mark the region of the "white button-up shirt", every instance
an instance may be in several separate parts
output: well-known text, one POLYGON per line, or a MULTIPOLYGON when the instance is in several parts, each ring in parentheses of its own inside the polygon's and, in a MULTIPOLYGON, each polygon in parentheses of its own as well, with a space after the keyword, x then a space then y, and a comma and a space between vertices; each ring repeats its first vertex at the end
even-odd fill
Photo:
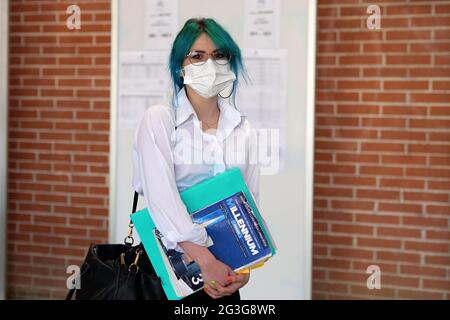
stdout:
POLYGON ((246 117, 223 99, 219 98, 220 115, 216 135, 204 132, 201 128, 200 122, 195 111, 187 97, 184 88, 177 94, 177 106, 157 105, 148 108, 135 131, 133 150, 133 186, 138 193, 144 196, 145 203, 156 226, 164 236, 164 242, 169 249, 183 250, 176 243, 184 241, 190 241, 200 245, 206 246, 207 242, 206 230, 199 225, 193 223, 180 197, 179 192, 232 167, 239 167, 245 181, 258 206, 259 204, 259 178, 260 170, 256 160, 257 149, 255 133, 246 117))

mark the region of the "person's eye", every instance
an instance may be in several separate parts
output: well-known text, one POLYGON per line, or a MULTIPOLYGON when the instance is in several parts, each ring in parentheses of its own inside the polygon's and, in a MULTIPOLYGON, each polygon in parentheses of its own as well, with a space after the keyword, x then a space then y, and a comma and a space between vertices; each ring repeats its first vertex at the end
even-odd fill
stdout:
POLYGON ((200 53, 192 53, 191 55, 191 59, 195 60, 199 60, 199 61, 203 59, 203 55, 200 53))
POLYGON ((214 58, 217 59, 225 59, 226 57, 227 56, 223 53, 221 52, 217 52, 214 54, 214 58))

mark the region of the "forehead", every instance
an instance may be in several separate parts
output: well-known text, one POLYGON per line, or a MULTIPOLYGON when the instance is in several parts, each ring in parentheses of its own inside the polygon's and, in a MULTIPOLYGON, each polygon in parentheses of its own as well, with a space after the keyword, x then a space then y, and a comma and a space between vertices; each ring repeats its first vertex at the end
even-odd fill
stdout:
POLYGON ((211 52, 217 49, 215 45, 208 35, 206 33, 202 33, 196 40, 193 44, 191 48, 191 51, 196 50, 201 50, 207 52, 211 52))

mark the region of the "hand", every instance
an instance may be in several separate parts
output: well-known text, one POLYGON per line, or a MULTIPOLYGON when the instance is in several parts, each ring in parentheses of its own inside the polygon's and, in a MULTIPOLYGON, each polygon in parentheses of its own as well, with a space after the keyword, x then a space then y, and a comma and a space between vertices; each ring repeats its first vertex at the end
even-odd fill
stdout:
POLYGON ((210 293, 206 290, 211 287, 214 289, 224 287, 230 282, 230 276, 235 276, 235 274, 230 267, 215 258, 207 247, 200 246, 191 242, 185 241, 187 242, 180 242, 179 244, 187 254, 197 262, 201 270, 206 292, 208 294, 213 298, 219 298, 234 292, 225 291, 221 293, 216 292, 210 293))
POLYGON ((209 288, 224 287, 230 282, 229 277, 234 275, 234 273, 230 267, 222 262, 214 258, 205 263, 200 264, 200 267, 205 288, 209 288))
POLYGON ((245 274, 235 274, 228 277, 228 285, 223 286, 217 283, 215 287, 207 286, 205 284, 205 292, 212 297, 216 299, 221 297, 230 295, 241 288, 248 283, 250 276, 250 272, 245 274))

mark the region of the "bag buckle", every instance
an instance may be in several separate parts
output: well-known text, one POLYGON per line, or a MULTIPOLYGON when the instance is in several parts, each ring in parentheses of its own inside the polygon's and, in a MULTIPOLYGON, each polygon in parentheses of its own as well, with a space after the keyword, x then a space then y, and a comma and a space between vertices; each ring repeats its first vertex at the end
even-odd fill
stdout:
POLYGON ((136 252, 136 256, 135 260, 129 267, 129 272, 133 271, 132 270, 132 267, 134 267, 137 269, 134 271, 138 272, 139 268, 138 263, 141 253, 142 255, 142 250, 140 249, 139 248, 136 252))
POLYGON ((121 266, 125 265, 125 253, 121 253, 120 258, 121 266))
POLYGON ((130 220, 129 227, 128 235, 125 237, 124 242, 125 245, 132 245, 134 244, 133 231, 134 225, 130 220))

